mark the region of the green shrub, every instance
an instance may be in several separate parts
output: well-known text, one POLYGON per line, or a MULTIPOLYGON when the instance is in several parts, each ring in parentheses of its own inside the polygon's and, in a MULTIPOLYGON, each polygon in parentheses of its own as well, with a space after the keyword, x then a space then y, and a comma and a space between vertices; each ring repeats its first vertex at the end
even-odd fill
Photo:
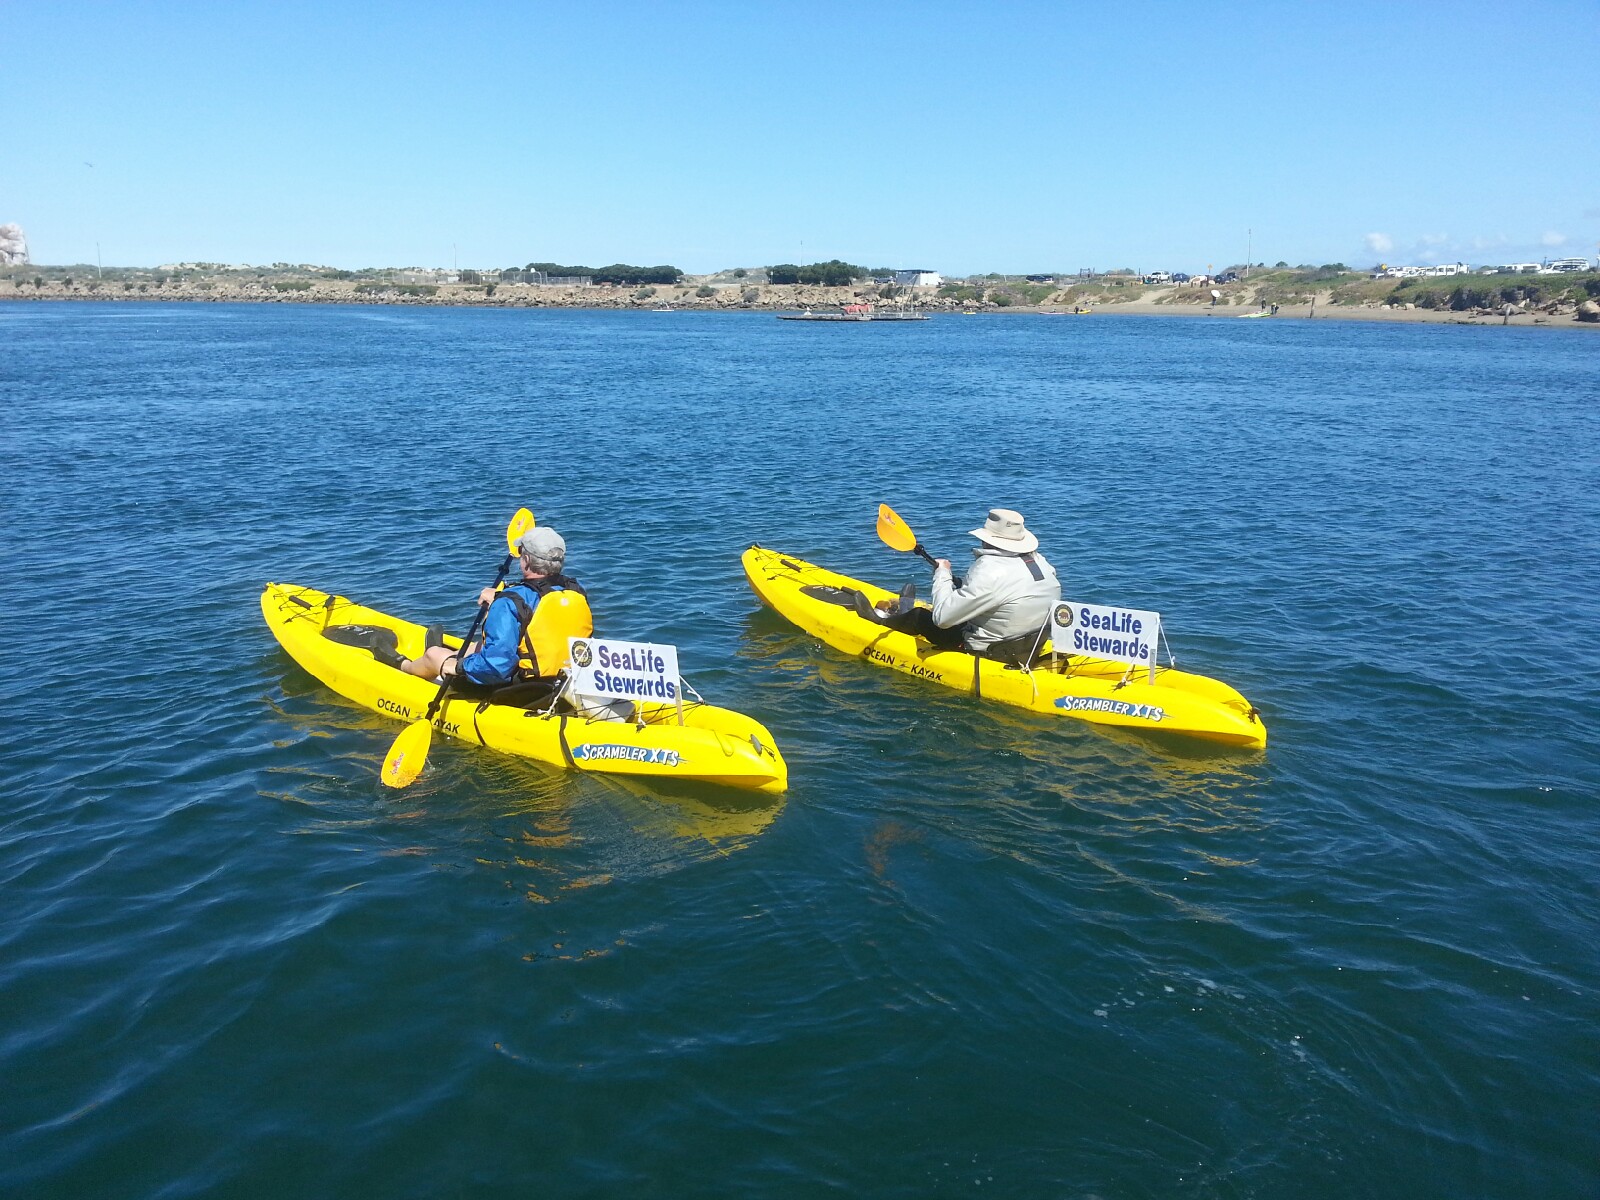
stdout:
POLYGON ((703 298, 708 298, 715 295, 715 289, 707 285, 702 285, 696 289, 694 294, 698 297, 703 298))
POLYGON ((767 268, 769 280, 774 284, 804 284, 828 286, 846 286, 867 274, 864 268, 835 259, 803 266, 792 264, 777 264, 767 268))
POLYGON ((1024 303, 1031 306, 1036 306, 1041 303, 1056 290, 1054 285, 1046 284, 1032 284, 1023 283, 1012 285, 1011 290, 1024 303))
POLYGON ((275 282, 271 285, 278 293, 297 292, 302 292, 307 290, 312 286, 310 282, 300 281, 290 281, 286 282, 275 282))

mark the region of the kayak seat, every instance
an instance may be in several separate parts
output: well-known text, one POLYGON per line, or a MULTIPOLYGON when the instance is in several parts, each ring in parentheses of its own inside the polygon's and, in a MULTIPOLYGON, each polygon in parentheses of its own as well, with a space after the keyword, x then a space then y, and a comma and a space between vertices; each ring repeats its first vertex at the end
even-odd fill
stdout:
POLYGON ((480 707, 492 705, 524 709, 547 708, 563 682, 560 677, 537 677, 502 685, 486 685, 464 681, 451 687, 451 692, 463 699, 476 699, 482 702, 480 707))
POLYGON ((1040 660, 1042 648, 1049 636, 1049 625, 1034 631, 992 643, 982 651, 980 656, 1004 663, 1015 669, 1021 670, 1030 668, 1040 660))
MULTIPOLYGON (((459 693, 463 699, 479 699, 478 711, 482 712, 491 705, 523 710, 530 715, 548 712, 566 680, 564 674, 556 677, 537 677, 495 687, 474 684, 459 693)), ((637 715, 637 707, 630 701, 620 701, 585 703, 571 692, 561 698, 559 711, 593 720, 632 721, 637 715)))

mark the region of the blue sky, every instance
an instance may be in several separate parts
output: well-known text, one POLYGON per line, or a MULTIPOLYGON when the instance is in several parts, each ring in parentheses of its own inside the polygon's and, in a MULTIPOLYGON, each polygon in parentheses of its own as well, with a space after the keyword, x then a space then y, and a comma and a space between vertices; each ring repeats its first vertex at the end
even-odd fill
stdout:
POLYGON ((1500 262, 1596 251, 1600 235, 1600 3, 1103 4, 894 2, 517 4, 77 3, 10 0, 1 8, 0 113, 10 146, 0 160, 0 221, 24 226, 37 262, 127 264, 205 261, 499 267, 532 261, 670 263, 692 272, 838 257, 868 266, 919 266, 951 273, 1117 268, 1193 270, 1253 258, 1270 262, 1500 262))

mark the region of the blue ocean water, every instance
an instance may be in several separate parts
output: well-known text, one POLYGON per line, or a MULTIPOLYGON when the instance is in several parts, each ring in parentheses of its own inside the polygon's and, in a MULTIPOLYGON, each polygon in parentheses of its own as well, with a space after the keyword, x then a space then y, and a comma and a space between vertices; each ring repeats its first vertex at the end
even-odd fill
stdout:
POLYGON ((1210 319, 947 317, 912 326, 811 326, 750 314, 0 303, 0 628, 12 650, 0 784, 0 1194, 32 1197, 537 1196, 1592 1197, 1600 1184, 1599 895, 1600 339, 1579 331, 1210 319), (328 588, 401 615, 464 626, 519 504, 562 532, 604 632, 678 644, 684 672, 709 699, 762 718, 789 758, 792 790, 779 800, 571 776, 441 740, 415 788, 386 792, 376 769, 397 726, 338 698, 297 669, 263 628, 256 597, 267 579, 328 588), (926 574, 872 536, 877 503, 892 502, 933 550, 959 557, 989 505, 1022 509, 1073 597, 1159 609, 1181 665, 1237 685, 1272 731, 1266 753, 1219 750, 1003 710, 837 655, 761 608, 743 580, 738 554, 754 540, 893 587, 926 574))

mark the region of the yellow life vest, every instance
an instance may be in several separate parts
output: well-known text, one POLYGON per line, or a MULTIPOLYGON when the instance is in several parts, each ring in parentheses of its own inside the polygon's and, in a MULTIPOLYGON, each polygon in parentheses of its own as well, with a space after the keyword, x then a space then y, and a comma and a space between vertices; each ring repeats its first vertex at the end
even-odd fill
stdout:
POLYGON ((580 592, 569 589, 553 589, 544 593, 531 611, 523 598, 510 589, 502 595, 515 603, 522 628, 518 674, 526 677, 551 677, 568 666, 568 638, 593 636, 592 612, 585 596, 580 592))

